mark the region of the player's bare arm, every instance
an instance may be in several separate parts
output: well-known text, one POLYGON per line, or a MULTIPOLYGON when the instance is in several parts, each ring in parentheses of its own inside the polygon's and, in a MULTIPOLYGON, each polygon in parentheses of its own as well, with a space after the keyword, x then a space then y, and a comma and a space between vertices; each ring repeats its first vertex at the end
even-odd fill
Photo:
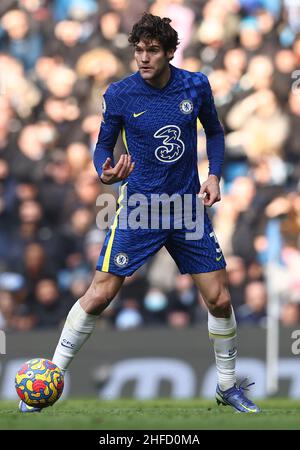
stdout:
POLYGON ((200 193, 200 197, 202 194, 203 198, 203 201, 204 205, 210 207, 215 203, 221 200, 221 196, 219 183, 219 179, 216 175, 210 174, 207 179, 201 186, 200 193))
POLYGON ((101 181, 106 184, 112 184, 116 183, 125 179, 130 175, 134 168, 135 164, 132 160, 131 155, 127 155, 123 154, 120 158, 117 164, 112 168, 111 162, 111 158, 107 158, 102 166, 102 170, 101 181))

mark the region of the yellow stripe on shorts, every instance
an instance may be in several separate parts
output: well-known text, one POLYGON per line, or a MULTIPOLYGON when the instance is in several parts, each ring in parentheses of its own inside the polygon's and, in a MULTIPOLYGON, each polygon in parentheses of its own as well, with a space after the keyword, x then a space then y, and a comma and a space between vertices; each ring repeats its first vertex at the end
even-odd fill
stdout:
POLYGON ((118 217, 124 205, 120 204, 122 201, 124 197, 124 190, 127 183, 125 183, 125 184, 121 186, 121 192, 117 202, 120 206, 119 207, 116 213, 113 224, 111 228, 111 234, 107 247, 105 254, 103 263, 102 268, 101 270, 104 272, 108 272, 109 270, 109 265, 112 247, 114 239, 116 229, 118 221, 118 217))

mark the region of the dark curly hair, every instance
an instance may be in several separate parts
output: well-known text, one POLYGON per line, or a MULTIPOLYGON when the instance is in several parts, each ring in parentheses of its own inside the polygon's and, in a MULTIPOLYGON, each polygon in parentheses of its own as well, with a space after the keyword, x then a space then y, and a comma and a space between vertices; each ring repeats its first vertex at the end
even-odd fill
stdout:
POLYGON ((155 40, 159 41, 163 48, 165 52, 171 50, 175 51, 179 43, 178 37, 178 33, 170 26, 171 19, 167 18, 162 18, 158 16, 155 16, 149 13, 145 12, 142 17, 133 27, 128 39, 129 43, 134 46, 138 44, 139 41, 144 40, 155 40))

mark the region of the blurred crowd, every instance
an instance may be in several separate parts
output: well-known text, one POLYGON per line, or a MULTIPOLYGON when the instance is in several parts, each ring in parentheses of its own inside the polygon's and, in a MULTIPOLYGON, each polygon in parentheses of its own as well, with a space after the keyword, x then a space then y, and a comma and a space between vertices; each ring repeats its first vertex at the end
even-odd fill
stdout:
MULTIPOLYGON (((229 286, 238 322, 265 327, 267 300, 270 291, 280 299, 280 322, 287 327, 300 323, 300 184, 300 70, 300 1, 293 0, 0 0, 0 329, 17 330, 56 327, 61 324, 71 306, 87 290, 106 234, 96 226, 97 199, 100 194, 110 192, 117 196, 117 186, 103 186, 91 161, 101 121, 101 96, 109 84, 136 70, 132 50, 127 41, 128 33, 144 11, 170 18, 179 35, 181 44, 172 63, 178 67, 207 73, 212 86, 219 115, 226 133, 226 157, 222 182, 222 201, 211 211, 216 234, 227 261, 229 286)), ((172 327, 184 327, 206 322, 206 309, 188 274, 181 277, 174 263, 164 248, 147 264, 126 280, 119 294, 99 319, 99 326, 122 329, 166 324, 172 327)), ((205 180, 207 175, 205 136, 199 124, 198 140, 200 180, 205 180)), ((124 150, 119 139, 115 153, 119 154, 124 150)))

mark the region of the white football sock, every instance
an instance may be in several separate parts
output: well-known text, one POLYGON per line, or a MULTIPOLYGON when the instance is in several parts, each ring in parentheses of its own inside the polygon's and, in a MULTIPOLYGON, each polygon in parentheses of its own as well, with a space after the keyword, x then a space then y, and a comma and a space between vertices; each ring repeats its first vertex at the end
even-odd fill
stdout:
POLYGON ((208 324, 209 336, 214 346, 217 374, 218 383, 222 391, 223 390, 227 390, 235 384, 236 380, 235 365, 237 353, 236 343, 236 322, 233 309, 230 318, 218 318, 214 316, 208 311, 208 324))
POLYGON ((85 313, 78 300, 73 306, 69 312, 57 346, 52 361, 64 372, 65 372, 75 355, 90 336, 94 329, 99 316, 85 313))

